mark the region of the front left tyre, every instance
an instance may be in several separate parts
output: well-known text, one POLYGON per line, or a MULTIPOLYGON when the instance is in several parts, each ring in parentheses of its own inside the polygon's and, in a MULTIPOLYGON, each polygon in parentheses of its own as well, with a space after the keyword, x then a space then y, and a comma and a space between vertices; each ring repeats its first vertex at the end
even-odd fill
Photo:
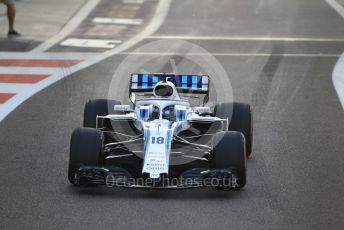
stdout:
POLYGON ((103 140, 104 138, 102 132, 96 129, 90 128, 78 128, 73 131, 70 144, 70 151, 68 171, 68 178, 71 184, 76 185, 77 183, 75 176, 78 169, 82 166, 102 166, 104 160, 103 151, 103 140))

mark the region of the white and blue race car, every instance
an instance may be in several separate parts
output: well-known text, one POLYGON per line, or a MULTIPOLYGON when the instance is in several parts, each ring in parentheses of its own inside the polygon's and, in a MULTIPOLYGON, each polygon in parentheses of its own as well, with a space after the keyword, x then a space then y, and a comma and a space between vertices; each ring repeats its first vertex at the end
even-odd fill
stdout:
POLYGON ((213 110, 205 106, 209 98, 209 89, 210 77, 203 75, 179 75, 165 74, 132 74, 130 80, 129 95, 132 105, 122 105, 119 101, 104 99, 97 99, 88 101, 85 106, 84 115, 84 127, 75 129, 71 137, 68 179, 74 185, 85 185, 96 184, 114 187, 137 188, 158 188, 167 189, 205 187, 214 187, 220 189, 240 189, 246 185, 246 160, 252 150, 252 113, 250 105, 241 103, 232 102, 217 104, 213 110), (191 106, 191 100, 198 100, 198 106, 191 106))

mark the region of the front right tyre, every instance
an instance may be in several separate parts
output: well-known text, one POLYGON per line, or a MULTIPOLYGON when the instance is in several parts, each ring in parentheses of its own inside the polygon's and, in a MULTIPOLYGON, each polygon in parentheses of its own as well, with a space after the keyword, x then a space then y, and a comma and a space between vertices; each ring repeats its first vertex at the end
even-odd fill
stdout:
POLYGON ((103 153, 103 140, 104 138, 102 132, 96 129, 90 128, 78 128, 73 131, 70 144, 70 152, 68 170, 68 178, 71 184, 77 185, 77 182, 75 176, 78 169, 82 166, 102 166, 104 160, 103 153))
POLYGON ((215 105, 214 112, 215 116, 224 119, 229 119, 228 131, 237 131, 243 133, 245 137, 246 145, 246 149, 247 157, 251 156, 253 141, 253 122, 252 109, 250 105, 243 103, 234 102, 232 103, 222 103, 215 105))

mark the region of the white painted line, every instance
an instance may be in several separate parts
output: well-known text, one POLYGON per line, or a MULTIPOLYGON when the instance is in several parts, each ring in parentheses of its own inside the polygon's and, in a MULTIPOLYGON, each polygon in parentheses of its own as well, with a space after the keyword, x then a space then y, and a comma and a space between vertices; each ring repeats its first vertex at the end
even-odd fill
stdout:
POLYGON ((9 83, 0 83, 0 93, 17 93, 15 94, 22 92, 26 90, 30 90, 30 89, 32 86, 32 84, 27 84, 9 83))
MULTIPOLYGON (((96 55, 89 59, 74 66, 70 68, 69 74, 63 73, 65 72, 60 72, 49 77, 32 86, 29 90, 23 91, 7 101, 4 105, 0 107, 0 122, 17 107, 26 100, 41 90, 62 79, 70 74, 74 73, 97 63, 103 60, 112 56, 120 53, 130 48, 143 40, 148 36, 156 32, 163 23, 168 13, 171 1, 172 0, 159 0, 155 13, 150 22, 145 29, 135 36, 129 39, 117 47, 113 49, 100 54, 96 55)), ((95 1, 97 0, 90 0, 95 1)))
POLYGON ((334 0, 324 0, 342 17, 343 19, 344 17, 344 10, 343 6, 336 1, 334 0))
POLYGON ((144 0, 123 0, 123 3, 126 4, 140 4, 144 3, 144 0))
POLYGON ((95 23, 112 24, 135 25, 141 25, 142 23, 142 19, 120 18, 109 18, 97 17, 93 19, 94 24, 95 23))
POLYGON ((174 55, 181 56, 208 56, 210 55, 215 56, 219 56, 240 57, 269 57, 273 56, 280 57, 327 57, 331 58, 340 56, 340 54, 317 54, 319 53, 313 54, 305 54, 285 53, 280 54, 262 53, 183 53, 167 52, 163 53, 159 52, 123 52, 119 55, 131 55, 152 56, 170 56, 174 55))
POLYGON ((83 60, 91 57, 95 55, 95 53, 82 52, 76 53, 78 52, 65 52, 53 53, 49 52, 41 53, 19 52, 0 52, 0 59, 37 59, 52 60, 50 59, 59 60, 83 60))
POLYGON ((66 71, 69 68, 59 68, 41 67, 40 68, 34 67, 0 67, 0 74, 52 74, 57 73, 62 70, 66 71))
POLYGON ((75 30, 80 24, 90 13, 98 4, 101 0, 89 0, 78 12, 64 27, 58 34, 52 37, 31 51, 32 52, 43 52, 47 50, 53 46, 75 30))
POLYGON ((71 38, 67 39, 60 44, 62 46, 84 47, 93 48, 113 48, 117 45, 115 44, 118 44, 122 41, 116 40, 110 40, 92 39, 84 39, 74 38, 71 38))
POLYGON ((286 37, 239 37, 217 36, 187 36, 177 35, 173 36, 167 35, 159 35, 155 36, 149 36, 146 38, 153 39, 157 39, 178 40, 212 40, 217 41, 221 40, 238 41, 280 41, 299 42, 344 42, 344 38, 308 38, 286 37))
POLYGON ((332 78, 333 83, 339 98, 342 105, 344 111, 344 53, 339 59, 335 66, 335 67, 333 71, 332 78))
MULTIPOLYGON (((332 79, 334 86, 335 89, 338 95, 340 101, 344 111, 344 53, 343 53, 337 62, 333 71, 332 75, 332 79)), ((327 3, 344 19, 344 7, 334 0, 326 0, 327 3)))

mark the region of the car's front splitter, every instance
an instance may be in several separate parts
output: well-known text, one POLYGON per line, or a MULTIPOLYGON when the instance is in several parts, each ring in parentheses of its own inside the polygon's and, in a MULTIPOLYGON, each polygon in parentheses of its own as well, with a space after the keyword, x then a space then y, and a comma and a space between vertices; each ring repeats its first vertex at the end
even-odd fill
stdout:
POLYGON ((133 178, 127 170, 119 167, 99 167, 81 166, 75 174, 75 184, 80 185, 103 185, 109 187, 141 189, 180 189, 203 188, 223 188, 234 189, 238 187, 236 174, 234 170, 220 169, 211 169, 197 168, 183 172, 178 178, 172 178, 162 174, 159 179, 155 179, 144 176, 137 178, 133 178))

